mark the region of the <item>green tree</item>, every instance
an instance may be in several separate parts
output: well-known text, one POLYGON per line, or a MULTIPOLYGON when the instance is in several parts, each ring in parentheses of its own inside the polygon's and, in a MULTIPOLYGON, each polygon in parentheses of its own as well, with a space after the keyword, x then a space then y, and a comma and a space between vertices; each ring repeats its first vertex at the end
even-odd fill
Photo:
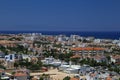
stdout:
POLYGON ((37 62, 37 63, 39 66, 41 68, 43 64, 42 63, 39 59, 37 62))
POLYGON ((8 53, 7 48, 1 45, 0 44, 0 49, 3 53, 7 54, 8 53))
POLYGON ((37 64, 33 64, 28 68, 31 70, 39 70, 40 68, 41 67, 37 64))
POLYGON ((109 56, 106 57, 109 62, 111 61, 111 57, 109 56))
POLYGON ((61 60, 64 60, 65 55, 63 54, 58 54, 58 58, 61 60))
POLYGON ((53 44, 53 47, 56 47, 61 48, 62 46, 62 44, 53 44))
POLYGON ((20 66, 22 67, 26 66, 28 68, 31 64, 32 66, 32 62, 29 62, 28 59, 23 59, 25 60, 20 60, 19 63, 20 66))
POLYGON ((71 58, 71 61, 75 63, 76 64, 79 62, 80 58, 71 58))
POLYGON ((70 78, 71 77, 67 76, 62 80, 70 80, 70 78))
POLYGON ((44 80, 43 76, 42 78, 41 76, 39 80, 44 80))
POLYGON ((16 69, 19 65, 19 63, 17 62, 16 63, 15 61, 14 66, 16 69))
POLYGON ((7 68, 5 67, 4 66, 0 64, 0 68, 5 69, 7 68))

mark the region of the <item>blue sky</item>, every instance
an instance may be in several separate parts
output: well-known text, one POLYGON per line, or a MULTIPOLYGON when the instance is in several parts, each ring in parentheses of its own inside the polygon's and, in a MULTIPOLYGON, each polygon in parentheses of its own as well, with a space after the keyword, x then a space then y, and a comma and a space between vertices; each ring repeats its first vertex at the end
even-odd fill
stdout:
POLYGON ((73 30, 76 31, 120 31, 120 0, 0 0, 0 30, 33 30, 56 31, 62 31, 60 30, 69 31, 73 30))

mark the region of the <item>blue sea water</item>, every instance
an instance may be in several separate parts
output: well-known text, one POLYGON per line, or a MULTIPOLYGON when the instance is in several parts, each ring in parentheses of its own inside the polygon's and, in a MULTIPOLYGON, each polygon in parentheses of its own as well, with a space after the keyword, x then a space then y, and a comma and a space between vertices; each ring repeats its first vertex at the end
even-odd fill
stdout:
POLYGON ((91 37, 91 36, 96 38, 105 39, 119 39, 120 37, 120 32, 118 31, 112 31, 114 32, 111 31, 107 32, 103 31, 99 32, 101 31, 98 32, 94 31, 0 31, 0 34, 4 33, 5 34, 13 34, 26 33, 41 33, 45 35, 58 35, 62 34, 68 36, 72 35, 71 34, 75 35, 79 35, 85 37, 91 37))

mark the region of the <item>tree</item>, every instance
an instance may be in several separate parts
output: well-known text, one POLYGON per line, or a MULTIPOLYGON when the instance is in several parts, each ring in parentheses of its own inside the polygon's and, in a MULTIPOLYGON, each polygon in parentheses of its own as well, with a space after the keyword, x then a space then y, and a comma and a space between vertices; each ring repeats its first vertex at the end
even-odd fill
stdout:
POLYGON ((80 58, 71 58, 71 61, 75 63, 76 64, 79 62, 80 58))
POLYGON ((19 65, 18 61, 17 63, 16 61, 14 64, 14 68, 15 66, 17 68, 19 65))
POLYGON ((32 62, 29 62, 28 59, 23 59, 25 60, 20 60, 19 63, 20 66, 22 67, 26 66, 27 68, 32 65, 32 62))
POLYGON ((43 77, 39 77, 41 78, 38 80, 44 80, 43 77))
POLYGON ((0 68, 5 69, 7 68, 5 67, 4 66, 0 64, 0 68))
POLYGON ((53 44, 53 47, 56 47, 61 48, 62 46, 62 44, 53 44))
POLYGON ((0 44, 0 49, 3 53, 7 54, 8 52, 6 48, 7 47, 5 47, 1 45, 0 44))
POLYGON ((70 80, 70 78, 71 77, 67 76, 62 80, 70 80))
POLYGON ((63 54, 58 54, 58 58, 61 60, 64 60, 65 55, 63 54))
POLYGON ((50 75, 48 74, 42 74, 40 78, 40 80, 50 80, 50 75))
POLYGON ((31 70, 39 70, 40 68, 41 67, 37 64, 33 64, 28 68, 31 70))
POLYGON ((43 64, 42 63, 39 59, 37 62, 37 63, 39 66, 41 68, 43 64))
POLYGON ((109 56, 106 57, 109 62, 111 61, 111 57, 109 56))
POLYGON ((82 59, 80 62, 81 66, 82 65, 87 63, 86 60, 87 59, 82 59))

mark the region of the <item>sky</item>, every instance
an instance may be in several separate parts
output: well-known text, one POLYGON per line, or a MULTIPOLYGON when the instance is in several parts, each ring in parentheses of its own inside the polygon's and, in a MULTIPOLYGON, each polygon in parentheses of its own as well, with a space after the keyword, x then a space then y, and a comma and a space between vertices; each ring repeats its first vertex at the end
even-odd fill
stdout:
POLYGON ((33 30, 32 31, 38 30, 36 31, 120 31, 120 0, 0 0, 0 30, 11 31, 21 31, 25 30, 29 31, 33 30))

